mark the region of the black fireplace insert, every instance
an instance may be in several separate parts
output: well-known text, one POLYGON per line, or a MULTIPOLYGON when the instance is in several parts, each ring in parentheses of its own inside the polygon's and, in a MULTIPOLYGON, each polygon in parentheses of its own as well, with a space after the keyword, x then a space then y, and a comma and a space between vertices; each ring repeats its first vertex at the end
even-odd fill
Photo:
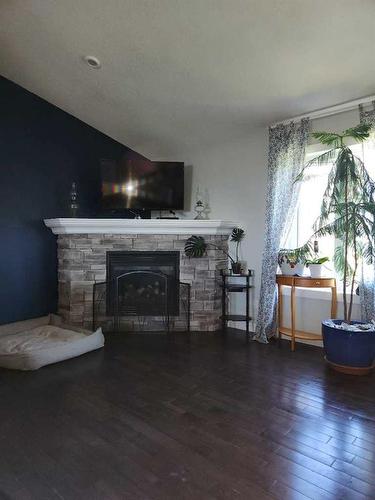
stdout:
POLYGON ((179 316, 179 295, 180 291, 179 276, 180 272, 179 268, 180 256, 178 251, 109 251, 107 255, 107 281, 108 285, 107 298, 107 314, 111 315, 132 316, 157 316, 162 315, 179 316))

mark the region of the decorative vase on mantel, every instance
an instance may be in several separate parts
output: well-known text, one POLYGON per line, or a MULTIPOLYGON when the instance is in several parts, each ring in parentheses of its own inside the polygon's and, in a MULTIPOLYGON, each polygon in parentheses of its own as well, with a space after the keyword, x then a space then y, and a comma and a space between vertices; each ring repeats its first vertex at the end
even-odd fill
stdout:
POLYGON ((78 197, 77 183, 76 182, 72 182, 72 184, 70 194, 70 203, 69 207, 70 215, 73 219, 77 217, 79 208, 78 197))
POLYGON ((195 220, 203 220, 205 219, 204 215, 205 207, 202 201, 201 200, 197 200, 196 204, 194 209, 197 215, 196 214, 195 220))

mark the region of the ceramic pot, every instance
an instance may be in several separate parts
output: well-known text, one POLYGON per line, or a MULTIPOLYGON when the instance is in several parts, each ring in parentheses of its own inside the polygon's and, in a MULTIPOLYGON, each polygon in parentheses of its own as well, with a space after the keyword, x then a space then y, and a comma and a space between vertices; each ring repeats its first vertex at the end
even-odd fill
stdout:
POLYGON ((283 275, 293 276, 297 275, 298 276, 302 276, 304 271, 304 264, 300 263, 292 264, 286 262, 282 262, 280 265, 281 271, 283 275))
POLYGON ((309 268, 311 278, 322 278, 323 268, 322 264, 309 264, 308 268, 309 268))
MULTIPOLYGON (((375 331, 353 331, 335 328, 323 321, 322 324, 322 334, 326 360, 331 367, 337 371, 350 374, 364 375, 370 372, 374 366, 375 360, 375 331)), ((331 320, 335 323, 341 323, 343 320, 331 320)), ((351 323, 361 323, 356 321, 351 323)))
POLYGON ((232 270, 233 274, 241 274, 242 270, 242 266, 241 262, 232 262, 231 265, 232 270))

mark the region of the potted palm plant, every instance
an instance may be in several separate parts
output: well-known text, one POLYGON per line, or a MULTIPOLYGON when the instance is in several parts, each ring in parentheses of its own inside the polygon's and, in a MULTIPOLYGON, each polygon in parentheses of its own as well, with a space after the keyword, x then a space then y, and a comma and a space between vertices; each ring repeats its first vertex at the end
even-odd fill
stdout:
POLYGON ((217 249, 221 251, 227 256, 230 261, 233 274, 240 274, 242 270, 242 266, 239 260, 239 249, 241 241, 243 240, 245 235, 245 231, 241 228, 234 228, 231 234, 230 241, 235 242, 235 257, 233 257, 227 252, 220 247, 212 243, 207 243, 203 237, 194 235, 188 238, 185 244, 185 254, 189 257, 202 257, 206 252, 207 248, 211 247, 217 249))
POLYGON ((342 273, 343 293, 343 320, 332 319, 321 322, 326 359, 336 370, 359 374, 366 373, 373 367, 375 356, 375 336, 374 325, 352 321, 354 297, 358 272, 363 262, 371 263, 375 256, 375 202, 374 197, 375 185, 361 159, 355 156, 347 144, 348 140, 362 142, 368 139, 371 127, 364 123, 340 133, 326 132, 317 132, 312 135, 330 149, 309 162, 303 169, 297 180, 302 180, 310 167, 332 164, 328 177, 328 182, 324 193, 319 216, 315 224, 313 239, 329 235, 333 236, 339 243, 336 249, 334 259, 335 269, 342 273))

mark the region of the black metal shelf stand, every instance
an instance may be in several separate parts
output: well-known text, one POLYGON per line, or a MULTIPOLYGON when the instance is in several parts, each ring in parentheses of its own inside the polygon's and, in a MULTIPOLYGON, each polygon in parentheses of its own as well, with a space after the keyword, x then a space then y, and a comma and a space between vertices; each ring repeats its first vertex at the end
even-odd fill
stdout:
POLYGON ((240 275, 236 275, 232 274, 227 271, 221 271, 221 275, 222 281, 221 285, 222 291, 222 314, 221 316, 223 333, 228 327, 228 321, 241 321, 246 322, 246 338, 248 343, 250 336, 250 322, 252 318, 250 314, 250 291, 253 287, 252 283, 253 271, 249 269, 247 272, 240 275), (245 314, 230 314, 228 310, 228 302, 227 298, 229 293, 246 293, 246 299, 245 314), (241 278, 242 282, 229 282, 227 278, 241 278))

